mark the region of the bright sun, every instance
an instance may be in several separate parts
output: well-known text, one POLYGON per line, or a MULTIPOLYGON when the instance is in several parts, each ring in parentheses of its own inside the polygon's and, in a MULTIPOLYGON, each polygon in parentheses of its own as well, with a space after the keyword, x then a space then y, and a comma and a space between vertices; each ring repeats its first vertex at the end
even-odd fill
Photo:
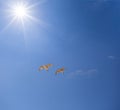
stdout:
POLYGON ((5 2, 5 10, 4 8, 5 15, 8 19, 9 21, 5 27, 0 31, 0 33, 3 32, 4 32, 9 28, 11 27, 9 26, 15 26, 16 28, 16 25, 18 29, 22 30, 24 37, 25 41, 26 39, 26 32, 28 29, 26 28, 31 28, 34 24, 34 23, 41 26, 45 27, 48 25, 38 17, 40 17, 41 16, 40 9, 38 15, 37 12, 39 11, 36 11, 38 5, 42 5, 40 4, 44 3, 44 0, 39 0, 38 2, 34 2, 31 0, 12 0, 14 1, 10 0, 12 1, 7 2, 7 5, 5 2))
POLYGON ((34 9, 33 8, 40 3, 31 4, 26 1, 20 0, 22 1, 18 1, 9 3, 9 8, 7 10, 8 14, 12 19, 10 22, 11 25, 13 22, 17 22, 22 24, 23 28, 24 27, 26 22, 28 21, 32 21, 30 20, 34 21, 38 21, 40 20, 35 17, 31 15, 35 12, 33 12, 34 9))
POLYGON ((6 5, 8 6, 7 9, 5 9, 6 12, 8 17, 10 18, 10 21, 7 25, 3 30, 4 30, 6 29, 14 23, 16 23, 18 27, 18 23, 20 27, 21 25, 24 30, 25 30, 25 29, 27 25, 28 22, 29 24, 32 20, 33 24, 34 22, 41 25, 44 25, 45 23, 39 19, 32 15, 35 15, 35 11, 34 8, 38 5, 42 3, 40 2, 35 3, 29 2, 29 3, 26 1, 22 0, 18 0, 15 2, 16 1, 12 2, 10 2, 6 5))
POLYGON ((12 5, 11 6, 10 12, 11 10, 10 15, 11 13, 12 17, 17 19, 23 21, 27 19, 28 19, 28 18, 30 15, 30 11, 31 11, 29 7, 26 3, 22 2, 18 2, 12 5))
POLYGON ((13 12, 14 16, 15 16, 22 19, 23 18, 27 16, 28 12, 26 11, 28 11, 25 6, 19 5, 21 6, 17 6, 13 8, 13 12))

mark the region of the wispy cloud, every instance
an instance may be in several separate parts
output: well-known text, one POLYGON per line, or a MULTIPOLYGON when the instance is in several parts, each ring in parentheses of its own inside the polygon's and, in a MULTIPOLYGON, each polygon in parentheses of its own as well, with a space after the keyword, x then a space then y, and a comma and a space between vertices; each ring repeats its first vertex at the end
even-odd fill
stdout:
POLYGON ((115 61, 120 62, 120 56, 116 56, 110 55, 111 56, 107 56, 108 60, 110 60, 115 62, 117 62, 115 61))
POLYGON ((94 75, 98 72, 97 69, 88 69, 86 70, 78 70, 74 72, 70 73, 68 77, 71 78, 83 76, 88 77, 94 75))
POLYGON ((111 55, 107 57, 112 60, 116 59, 116 57, 111 55))

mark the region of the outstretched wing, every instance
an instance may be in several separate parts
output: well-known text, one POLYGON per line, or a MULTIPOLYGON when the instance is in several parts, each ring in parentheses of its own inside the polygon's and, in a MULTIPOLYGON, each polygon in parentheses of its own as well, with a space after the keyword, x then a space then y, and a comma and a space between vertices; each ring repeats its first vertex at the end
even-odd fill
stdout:
POLYGON ((47 72, 49 68, 50 67, 52 66, 52 64, 46 64, 48 65, 43 65, 39 67, 39 71, 45 69, 47 72))
POLYGON ((46 65, 49 69, 49 67, 53 66, 53 64, 48 64, 46 65))
POLYGON ((43 70, 44 68, 45 67, 41 66, 39 67, 39 71, 43 70))
POLYGON ((57 69, 55 73, 55 74, 62 73, 64 74, 64 69, 65 71, 64 66, 63 68, 57 69))

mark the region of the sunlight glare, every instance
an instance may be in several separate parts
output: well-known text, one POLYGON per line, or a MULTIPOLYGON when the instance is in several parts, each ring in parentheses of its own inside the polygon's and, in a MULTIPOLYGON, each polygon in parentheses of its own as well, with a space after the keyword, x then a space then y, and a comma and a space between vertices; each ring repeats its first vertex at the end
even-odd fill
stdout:
POLYGON ((19 7, 15 7, 14 10, 14 15, 19 18, 24 18, 27 14, 27 9, 23 6, 17 6, 19 7))
POLYGON ((12 5, 10 11, 11 9, 11 14, 12 16, 17 18, 18 20, 22 20, 22 21, 26 19, 27 19, 27 15, 31 14, 28 12, 30 12, 30 8, 29 10, 28 7, 25 3, 21 2, 20 3, 18 2, 19 3, 15 4, 12 5))
POLYGON ((23 31, 28 28, 27 26, 32 23, 32 24, 35 23, 36 23, 43 26, 47 23, 45 23, 40 19, 36 17, 35 18, 35 13, 36 13, 34 9, 36 8, 36 6, 41 4, 42 2, 42 0, 39 0, 41 1, 35 3, 29 2, 22 0, 17 0, 19 1, 9 2, 7 5, 7 9, 6 7, 5 11, 7 15, 10 20, 10 22, 3 28, 2 32, 3 32, 9 28, 12 24, 16 24, 17 27, 19 24, 20 28, 22 26, 23 31))

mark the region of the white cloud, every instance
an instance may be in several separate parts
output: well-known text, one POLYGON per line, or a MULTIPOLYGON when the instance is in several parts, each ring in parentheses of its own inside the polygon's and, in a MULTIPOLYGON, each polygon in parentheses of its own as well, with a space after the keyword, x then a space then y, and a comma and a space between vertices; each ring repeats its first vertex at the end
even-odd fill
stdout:
POLYGON ((85 70, 78 70, 69 74, 69 78, 77 77, 84 76, 86 77, 94 75, 97 73, 97 69, 89 69, 85 70))
POLYGON ((112 56, 108 56, 108 58, 112 60, 116 59, 116 57, 111 55, 112 56))

